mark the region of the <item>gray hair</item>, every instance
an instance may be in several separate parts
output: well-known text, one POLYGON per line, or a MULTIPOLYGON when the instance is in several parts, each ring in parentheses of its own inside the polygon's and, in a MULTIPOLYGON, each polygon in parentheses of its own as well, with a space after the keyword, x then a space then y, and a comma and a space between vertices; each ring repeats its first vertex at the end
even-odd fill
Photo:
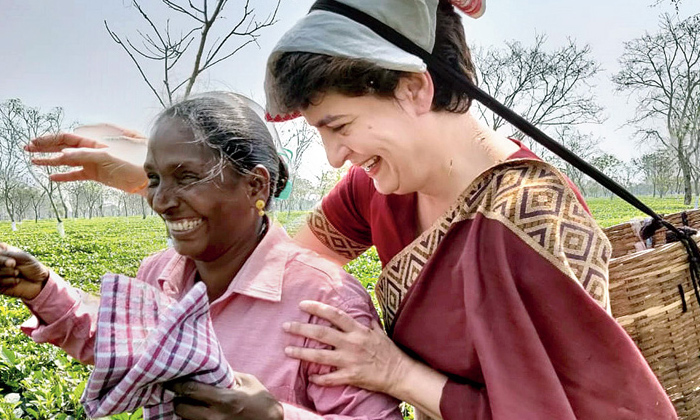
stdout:
POLYGON ((224 168, 228 163, 238 174, 249 174, 258 165, 264 166, 270 174, 270 197, 278 197, 285 187, 289 177, 288 169, 278 153, 271 133, 263 120, 249 105, 252 101, 239 95, 226 92, 209 92, 192 96, 169 107, 160 113, 155 122, 154 127, 168 119, 175 118, 179 120, 193 132, 195 142, 203 144, 212 149, 220 159, 208 179, 221 175, 224 168))

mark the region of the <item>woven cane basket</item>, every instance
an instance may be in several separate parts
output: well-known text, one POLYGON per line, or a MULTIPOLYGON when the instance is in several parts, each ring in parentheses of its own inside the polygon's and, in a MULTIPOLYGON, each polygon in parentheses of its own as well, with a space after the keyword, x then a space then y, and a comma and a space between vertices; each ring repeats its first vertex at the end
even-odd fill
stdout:
MULTIPOLYGON (((690 420, 700 419, 700 310, 690 278, 688 255, 682 243, 673 243, 612 259, 610 263, 610 296, 613 315, 633 339, 666 390, 674 405, 680 418, 690 420)), ((700 235, 694 235, 694 240, 700 243, 700 235)))
MULTIPOLYGON (((641 239, 639 232, 644 221, 638 220, 620 224, 603 229, 612 244, 612 257, 614 258, 640 251, 647 248, 656 247, 666 243, 665 239, 666 229, 660 229, 646 242, 641 239)), ((664 215, 663 218, 675 226, 683 226, 682 215, 685 212, 687 218, 688 226, 700 230, 700 210, 689 210, 684 212, 664 215)))

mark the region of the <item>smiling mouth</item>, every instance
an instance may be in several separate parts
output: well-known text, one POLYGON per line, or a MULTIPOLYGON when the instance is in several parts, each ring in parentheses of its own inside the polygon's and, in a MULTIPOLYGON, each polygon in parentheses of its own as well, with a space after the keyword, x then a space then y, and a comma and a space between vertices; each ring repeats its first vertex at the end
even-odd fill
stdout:
POLYGON ((372 168, 376 166, 380 159, 378 156, 374 156, 363 163, 359 166, 366 172, 371 172, 372 168))
POLYGON ((201 219, 184 219, 186 220, 169 221, 165 221, 166 225, 170 232, 174 232, 179 233, 186 232, 194 229, 200 225, 204 221, 201 219))

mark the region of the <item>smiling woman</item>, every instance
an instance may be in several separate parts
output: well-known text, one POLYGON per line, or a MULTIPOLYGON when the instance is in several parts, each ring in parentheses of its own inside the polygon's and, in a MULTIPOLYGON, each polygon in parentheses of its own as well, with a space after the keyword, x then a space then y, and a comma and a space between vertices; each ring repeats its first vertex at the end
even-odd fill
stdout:
MULTIPOLYGON (((378 318, 370 298, 363 286, 337 266, 294 244, 281 227, 271 225, 264 211, 272 197, 284 190, 288 171, 278 155, 266 125, 240 96, 222 93, 209 93, 187 99, 165 110, 155 122, 144 167, 148 177, 147 198, 152 208, 164 219, 172 234, 174 247, 143 260, 136 278, 118 287, 128 289, 143 282, 163 296, 162 301, 184 302, 205 284, 209 302, 209 315, 224 358, 235 372, 237 386, 230 388, 186 380, 167 385, 157 377, 150 399, 139 400, 136 391, 124 395, 144 402, 146 415, 166 411, 158 404, 171 402, 159 399, 163 385, 177 393, 173 412, 185 419, 303 419, 324 418, 401 419, 396 399, 350 386, 328 388, 312 383, 309 377, 330 372, 328 367, 285 357, 285 346, 326 348, 317 342, 285 334, 280 326, 286 321, 324 323, 299 309, 300 301, 317 300, 342 309, 363 325, 377 325, 378 318)), ((113 329, 132 327, 98 320, 98 310, 79 292, 28 254, 2 244, 0 255, 0 293, 21 298, 36 316, 22 327, 35 341, 56 343, 80 361, 97 365, 94 371, 108 378, 123 367, 110 365, 120 347, 111 340, 113 347, 101 347, 99 339, 113 329)), ((101 383, 92 376, 87 388, 91 395, 103 395, 116 387, 106 379, 101 383)), ((123 355, 126 361, 143 350, 133 342, 133 352, 123 355)), ((169 362, 166 369, 177 377, 178 364, 169 362)), ((106 295, 99 313, 110 310, 106 295)), ((127 302, 133 310, 144 302, 127 302)))

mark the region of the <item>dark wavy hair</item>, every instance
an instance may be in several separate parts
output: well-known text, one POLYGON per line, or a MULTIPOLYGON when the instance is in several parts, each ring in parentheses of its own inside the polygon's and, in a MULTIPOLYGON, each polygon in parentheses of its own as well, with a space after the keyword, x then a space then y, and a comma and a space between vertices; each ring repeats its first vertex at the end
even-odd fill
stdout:
MULTIPOLYGON (((284 52, 272 64, 272 75, 275 79, 277 102, 288 112, 305 109, 310 105, 317 102, 325 92, 334 92, 350 96, 361 96, 370 94, 387 98, 393 97, 400 78, 405 76, 409 73, 385 69, 365 60, 304 52, 284 52)), ((476 84, 476 73, 469 48, 466 43, 461 17, 448 0, 440 0, 437 11, 436 22, 436 37, 433 54, 458 69, 476 84)), ((450 80, 445 80, 431 72, 435 88, 432 110, 459 113, 465 113, 470 108, 472 99, 464 93, 456 89, 450 80)))

